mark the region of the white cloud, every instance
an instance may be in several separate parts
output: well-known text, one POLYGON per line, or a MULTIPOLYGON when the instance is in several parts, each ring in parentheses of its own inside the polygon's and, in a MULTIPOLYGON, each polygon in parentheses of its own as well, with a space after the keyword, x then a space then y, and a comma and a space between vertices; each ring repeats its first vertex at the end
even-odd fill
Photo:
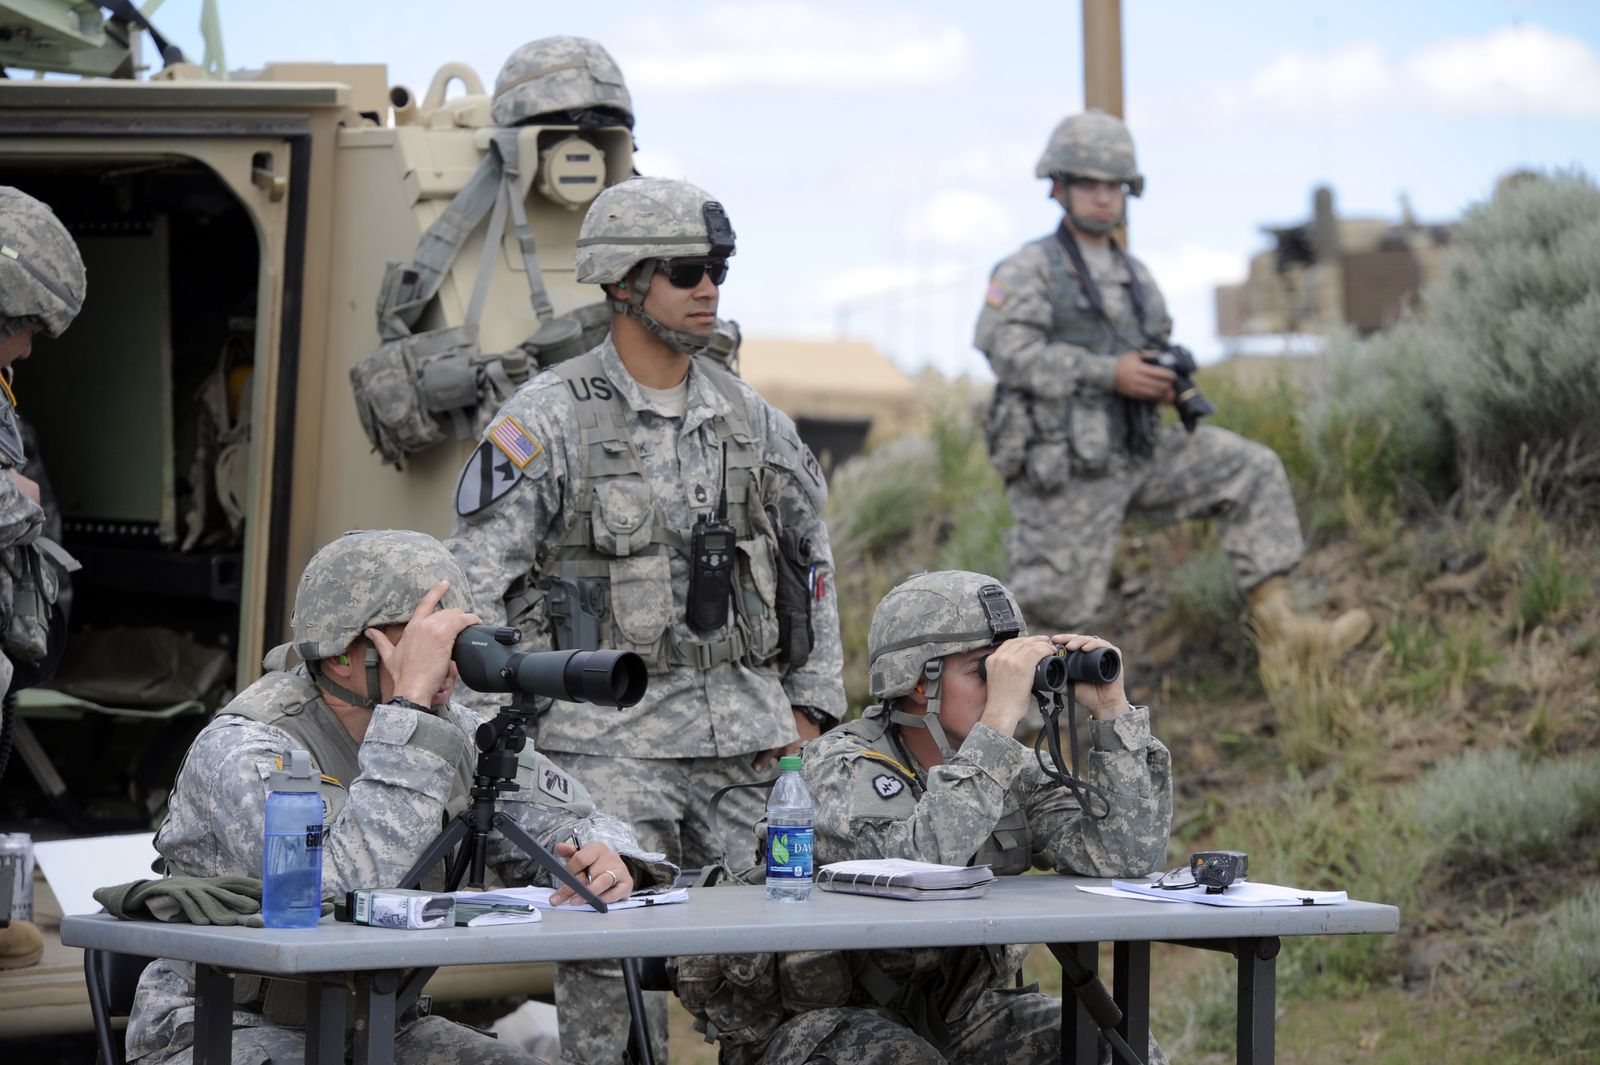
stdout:
POLYGON ((1277 54, 1240 82, 1215 89, 1193 101, 1171 101, 1153 110, 1162 127, 1179 129, 1199 124, 1216 129, 1263 118, 1320 121, 1375 115, 1418 114, 1465 118, 1509 116, 1600 117, 1600 57, 1586 42, 1536 26, 1502 27, 1480 36, 1447 38, 1395 58, 1374 41, 1353 42, 1325 51, 1286 50, 1277 54))
POLYGON ((1589 118, 1600 116, 1600 59, 1586 43, 1536 26, 1502 28, 1477 38, 1453 38, 1425 47, 1406 59, 1405 75, 1431 108, 1445 113, 1469 116, 1494 116, 1532 114, 1589 118))
MULTIPOLYGON (((1135 245, 1134 252, 1149 267, 1169 302, 1201 294, 1209 299, 1215 285, 1235 283, 1241 279, 1248 265, 1247 257, 1236 250, 1211 248, 1193 244, 1183 244, 1175 247, 1151 248, 1135 245)), ((1139 235, 1136 227, 1133 233, 1136 243, 1139 235)))
POLYGON ((610 43, 632 86, 663 92, 700 92, 709 90, 800 89, 819 91, 928 88, 952 83, 972 66, 972 46, 964 30, 953 23, 932 19, 909 8, 869 11, 804 3, 759 2, 715 5, 687 17, 648 16, 626 23, 610 43))
POLYGON ((1001 200, 994 196, 969 190, 947 189, 937 192, 915 207, 903 226, 903 235, 910 242, 947 248, 968 248, 991 241, 995 232, 1007 232, 1011 225, 1011 215, 1001 200))

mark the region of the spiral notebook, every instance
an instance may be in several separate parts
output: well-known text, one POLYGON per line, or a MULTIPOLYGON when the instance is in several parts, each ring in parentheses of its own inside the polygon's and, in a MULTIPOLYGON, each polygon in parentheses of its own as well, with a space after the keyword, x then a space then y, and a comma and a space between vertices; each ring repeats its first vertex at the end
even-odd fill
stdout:
POLYGON ((988 865, 954 866, 903 859, 878 859, 837 862, 822 866, 816 874, 816 885, 825 890, 911 900, 927 900, 973 898, 985 895, 995 876, 988 865))

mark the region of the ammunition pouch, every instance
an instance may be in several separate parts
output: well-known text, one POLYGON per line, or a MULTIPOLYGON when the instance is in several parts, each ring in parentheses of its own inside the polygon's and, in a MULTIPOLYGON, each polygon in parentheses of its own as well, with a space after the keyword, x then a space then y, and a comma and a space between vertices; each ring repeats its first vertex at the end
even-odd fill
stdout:
POLYGON ((444 439, 448 425, 458 439, 480 435, 499 407, 530 374, 530 359, 520 348, 504 356, 482 356, 478 351, 476 325, 424 332, 390 341, 361 359, 349 372, 363 430, 385 462, 395 463, 444 439))
MULTIPOLYGON (((41 537, 32 543, 0 549, 0 611, 3 615, 3 628, 0 632, 0 647, 18 667, 18 677, 31 676, 27 683, 35 683, 48 677, 65 648, 65 619, 58 607, 66 574, 80 567, 73 558, 51 541, 41 537)), ((19 681, 12 686, 19 688, 27 685, 19 681)))
POLYGON ((350 372, 359 417, 370 441, 386 462, 393 463, 444 440, 448 426, 458 439, 481 435, 500 406, 540 366, 551 365, 583 352, 585 320, 556 316, 544 284, 518 180, 517 130, 497 131, 482 163, 440 218, 421 236, 413 263, 390 262, 378 290, 377 319, 382 347, 361 359, 350 372), (478 326, 509 216, 516 232, 539 329, 508 352, 486 355, 480 351, 478 326), (465 240, 488 215, 489 219, 469 307, 462 325, 420 332, 413 331, 450 271, 465 240))
POLYGON ((985 436, 992 465, 1008 483, 1022 473, 1031 434, 1031 416, 1027 394, 997 383, 990 399, 985 417, 985 436))

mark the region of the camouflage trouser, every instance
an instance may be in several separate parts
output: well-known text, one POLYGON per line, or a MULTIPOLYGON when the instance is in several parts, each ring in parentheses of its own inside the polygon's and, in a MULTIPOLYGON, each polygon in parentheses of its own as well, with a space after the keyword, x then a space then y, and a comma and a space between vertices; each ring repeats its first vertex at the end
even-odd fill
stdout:
POLYGON ((1059 492, 1041 493, 1022 478, 1007 487, 1015 525, 1008 537, 1011 559, 1010 589, 1014 593, 1033 632, 1091 632, 1101 610, 1123 520, 1129 514, 1160 522, 1214 517, 1240 588, 1247 591, 1272 576, 1289 571, 1299 560, 1304 546, 1290 488, 1280 460, 1273 450, 1223 429, 1203 425, 1192 435, 1173 425, 1159 435, 1153 457, 1133 463, 1117 454, 1108 472, 1099 476, 1074 476, 1059 492))
MULTIPOLYGON (((757 851, 753 829, 764 811, 766 792, 753 788, 730 792, 719 805, 718 820, 722 845, 713 840, 709 818, 710 795, 724 785, 770 779, 776 770, 754 771, 750 754, 726 758, 642 759, 556 752, 546 748, 545 753, 586 787, 600 809, 629 823, 644 849, 665 852, 669 859, 687 870, 711 863, 728 846, 727 854, 735 869, 750 866, 757 851)), ((617 1065, 627 1045, 629 1014, 618 962, 596 962, 557 965, 556 995, 563 1061, 571 1065, 617 1065)), ((666 1061, 667 993, 646 993, 647 1009, 657 1061, 666 1061)))
MULTIPOLYGON (((442 1018, 429 1016, 418 1019, 400 1028, 396 1034, 394 1062, 398 1065, 545 1065, 542 1060, 486 1034, 442 1018)), ((233 1030, 231 1065, 263 1065, 298 1062, 305 1060, 304 1029, 271 1026, 241 1027, 233 1030)), ((138 1060, 138 1065, 190 1065, 194 1048, 188 1047, 170 1056, 147 1056, 138 1060)))
MULTIPOLYGON (((944 1065, 1032 1065, 1061 1061, 1061 1000, 1032 990, 1004 988, 985 991, 962 1022, 951 1031, 949 1048, 943 1053, 886 1011, 856 1008, 831 1008, 808 1011, 789 1020, 759 1050, 754 1047, 723 1047, 721 1065, 944 1065)), ((1147 1065, 1166 1065, 1167 1059, 1151 1037, 1147 1065)), ((1101 1040, 1099 1060, 1102 1065, 1112 1062, 1110 1045, 1101 1040)))

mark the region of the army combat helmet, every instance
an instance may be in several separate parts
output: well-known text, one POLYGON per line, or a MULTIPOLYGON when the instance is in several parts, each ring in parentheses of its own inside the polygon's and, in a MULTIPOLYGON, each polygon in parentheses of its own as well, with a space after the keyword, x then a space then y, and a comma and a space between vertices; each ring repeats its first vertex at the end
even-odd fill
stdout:
POLYGON ((869 631, 869 685, 872 696, 889 711, 892 722, 905 727, 927 727, 946 760, 953 756, 939 719, 939 691, 944 657, 990 646, 1026 633, 1019 606, 1009 590, 992 576, 969 571, 941 571, 917 574, 894 588, 883 598, 874 612, 869 631), (899 702, 920 684, 928 701, 924 717, 902 711, 899 702))
POLYGON ((38 320, 52 338, 65 331, 80 311, 86 292, 86 272, 76 243, 48 205, 14 187, 0 186, 0 312, 10 319, 0 330, 0 340, 15 334, 38 320))
MULTIPOLYGON (((1069 179, 1077 177, 1125 183, 1131 196, 1141 196, 1144 186, 1144 176, 1138 172, 1133 141, 1124 123, 1115 117, 1098 110, 1089 110, 1063 119, 1054 130, 1035 168, 1036 177, 1069 179)), ((1071 214, 1074 225, 1087 232, 1109 232, 1116 225, 1081 219, 1071 214)))
POLYGON ((298 585, 291 624, 293 641, 268 655, 268 668, 281 668, 283 652, 290 647, 304 660, 320 686, 357 706, 374 707, 379 699, 379 652, 369 644, 365 650, 366 695, 355 693, 330 680, 321 669, 321 660, 340 655, 369 628, 409 622, 420 599, 442 579, 452 583, 439 606, 471 610, 465 575, 454 558, 433 536, 407 530, 364 530, 349 532, 327 544, 308 562, 298 585))
POLYGON ((511 55, 497 76, 491 110, 492 121, 499 126, 508 127, 535 121, 577 125, 583 127, 620 125, 630 129, 635 125, 630 97, 620 68, 604 47, 590 39, 573 36, 550 36, 524 44, 511 55))
POLYGON ((735 253, 735 234, 721 204, 700 188, 683 181, 638 176, 608 188, 597 197, 584 218, 577 241, 576 280, 581 283, 610 284, 622 283, 637 264, 640 268, 626 296, 610 298, 613 311, 633 317, 680 353, 692 355, 704 350, 711 338, 669 329, 644 311, 643 304, 652 277, 663 261, 677 259, 725 260, 735 253))

